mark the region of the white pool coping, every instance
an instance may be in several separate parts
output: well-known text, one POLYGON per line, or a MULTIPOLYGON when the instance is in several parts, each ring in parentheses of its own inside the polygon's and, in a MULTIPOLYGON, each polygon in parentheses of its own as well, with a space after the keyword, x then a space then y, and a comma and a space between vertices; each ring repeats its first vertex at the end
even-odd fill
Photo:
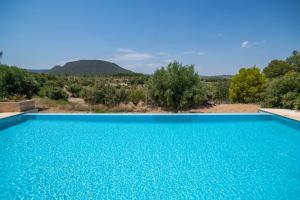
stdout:
POLYGON ((2 119, 10 117, 24 113, 22 112, 2 112, 4 113, 0 113, 0 119, 2 119))
POLYGON ((271 115, 268 113, 28 113, 25 115, 79 115, 83 116, 85 115, 89 116, 96 115, 102 116, 100 115, 107 116, 113 115, 111 116, 118 115, 124 115, 133 116, 131 115, 140 116, 162 116, 166 115, 171 116, 171 115, 176 116, 181 115, 185 116, 200 115, 271 115))
POLYGON ((293 110, 287 109, 283 109, 267 108, 260 108, 259 111, 266 113, 274 114, 277 115, 287 118, 298 121, 299 123, 300 121, 300 111, 293 110))

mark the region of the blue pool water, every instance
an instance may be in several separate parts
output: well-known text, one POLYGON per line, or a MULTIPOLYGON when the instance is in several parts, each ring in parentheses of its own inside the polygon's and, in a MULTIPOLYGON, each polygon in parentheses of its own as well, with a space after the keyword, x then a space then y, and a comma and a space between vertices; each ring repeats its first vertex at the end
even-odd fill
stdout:
POLYGON ((266 114, 246 115, 38 115, 31 114, 0 120, 0 199, 155 199, 300 199, 300 123, 266 114))

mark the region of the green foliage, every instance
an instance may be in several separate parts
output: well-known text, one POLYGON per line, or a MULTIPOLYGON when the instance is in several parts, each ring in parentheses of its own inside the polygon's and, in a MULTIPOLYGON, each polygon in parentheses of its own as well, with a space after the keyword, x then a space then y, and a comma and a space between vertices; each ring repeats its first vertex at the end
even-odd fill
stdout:
POLYGON ((228 102, 229 98, 229 92, 230 80, 228 79, 225 80, 216 82, 216 87, 215 92, 214 99, 219 102, 228 102))
POLYGON ((149 76, 143 75, 139 75, 141 76, 133 76, 129 78, 128 83, 128 84, 133 85, 143 85, 149 80, 149 76))
POLYGON ((15 67, 11 67, 0 65, 0 98, 3 99, 13 99, 30 98, 38 92, 39 88, 37 83, 32 75, 30 74, 25 70, 15 67))
POLYGON ((48 97, 49 99, 56 100, 66 100, 68 97, 67 93, 60 87, 58 86, 53 85, 51 86, 46 86, 42 87, 39 93, 40 96, 44 97, 48 97))
POLYGON ((274 78, 280 76, 281 76, 294 69, 293 68, 293 67, 285 61, 279 60, 274 60, 270 62, 266 68, 264 68, 263 72, 267 78, 274 78))
POLYGON ((72 95, 74 97, 79 97, 79 94, 81 90, 81 86, 80 85, 76 83, 73 83, 69 85, 67 89, 68 89, 68 90, 72 95))
POLYGON ((146 97, 145 93, 141 90, 134 90, 130 92, 128 97, 131 102, 136 105, 141 101, 145 102, 146 98, 146 97))
POLYGON ((128 100, 128 95, 127 91, 123 88, 119 89, 113 86, 107 85, 101 85, 96 88, 97 87, 87 87, 83 89, 81 93, 81 97, 88 103, 93 105, 97 104, 101 104, 109 106, 113 106, 117 105, 121 103, 126 103, 128 100))
POLYGON ((149 90, 150 96, 153 101, 160 106, 176 111, 185 109, 190 108, 194 106, 205 104, 207 101, 207 95, 204 86, 201 82, 198 74, 194 72, 194 66, 184 66, 177 62, 173 62, 168 65, 166 69, 163 68, 156 70, 154 74, 149 83, 149 90))
POLYGON ((268 107, 288 108, 291 109, 299 109, 300 89, 300 73, 294 72, 289 72, 283 76, 271 80, 266 84, 266 88, 264 93, 264 97, 263 106, 268 107))
POLYGON ((300 72, 300 52, 295 50, 292 53, 292 55, 286 59, 286 62, 292 67, 294 71, 300 72))
POLYGON ((250 103, 259 102, 261 98, 261 94, 263 91, 263 86, 266 81, 265 77, 261 74, 259 69, 257 67, 248 68, 248 69, 244 68, 240 69, 238 74, 234 75, 231 79, 231 81, 229 91, 229 97, 232 102, 246 103, 250 103))
POLYGON ((90 87, 85 87, 82 91, 81 89, 80 95, 85 101, 87 103, 93 105, 103 103, 104 95, 102 92, 102 90, 99 90, 99 92, 96 88, 90 87))
POLYGON ((283 75, 291 71, 295 71, 300 72, 300 52, 296 51, 293 51, 291 56, 288 57, 285 61, 281 60, 274 60, 270 62, 266 68, 264 68, 263 72, 266 76, 268 78, 275 78, 283 75))

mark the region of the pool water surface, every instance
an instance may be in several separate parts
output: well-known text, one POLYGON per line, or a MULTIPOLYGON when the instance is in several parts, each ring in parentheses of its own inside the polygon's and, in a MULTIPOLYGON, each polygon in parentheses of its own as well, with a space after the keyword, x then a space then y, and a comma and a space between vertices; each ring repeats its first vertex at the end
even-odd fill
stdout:
POLYGON ((0 199, 138 199, 300 199, 300 123, 267 114, 227 115, 116 115, 27 114, 14 117, 0 121, 0 199))

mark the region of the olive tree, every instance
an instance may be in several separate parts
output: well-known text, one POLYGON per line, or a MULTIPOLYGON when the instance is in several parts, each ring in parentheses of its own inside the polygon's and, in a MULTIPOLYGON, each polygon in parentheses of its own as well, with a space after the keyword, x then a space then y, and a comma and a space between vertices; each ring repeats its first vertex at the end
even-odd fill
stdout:
POLYGON ((168 64, 166 68, 162 67, 161 69, 156 70, 150 81, 148 85, 150 97, 154 103, 165 108, 170 109, 176 112, 179 110, 182 110, 207 103, 207 94, 198 74, 194 70, 194 65, 183 65, 177 62, 173 62, 168 64))

